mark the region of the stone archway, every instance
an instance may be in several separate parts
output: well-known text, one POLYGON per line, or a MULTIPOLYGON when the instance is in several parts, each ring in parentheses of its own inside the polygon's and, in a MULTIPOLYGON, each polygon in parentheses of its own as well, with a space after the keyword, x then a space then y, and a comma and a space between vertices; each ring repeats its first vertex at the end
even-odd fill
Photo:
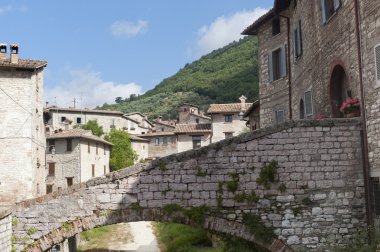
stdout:
POLYGON ((339 64, 338 64, 336 65, 335 65, 331 74, 329 88, 330 98, 332 117, 337 118, 342 118, 344 114, 340 112, 340 107, 345 100, 350 96, 349 93, 349 81, 345 70, 343 66, 339 64))

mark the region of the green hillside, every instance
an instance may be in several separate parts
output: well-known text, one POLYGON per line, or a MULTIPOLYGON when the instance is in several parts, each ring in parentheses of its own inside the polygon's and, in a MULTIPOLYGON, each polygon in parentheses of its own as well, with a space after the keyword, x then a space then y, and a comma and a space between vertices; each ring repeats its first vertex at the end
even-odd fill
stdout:
POLYGON ((187 64, 174 75, 164 80, 153 89, 140 96, 133 96, 126 98, 118 98, 115 104, 105 104, 98 108, 103 109, 119 110, 125 112, 130 112, 137 111, 149 114, 149 118, 155 118, 161 115, 164 119, 171 118, 176 118, 177 106, 183 103, 190 103, 198 105, 205 111, 211 103, 224 103, 239 102, 238 99, 243 93, 251 103, 258 95, 257 41, 255 37, 246 37, 238 42, 234 42, 220 49, 214 51, 204 56, 190 64, 187 64))

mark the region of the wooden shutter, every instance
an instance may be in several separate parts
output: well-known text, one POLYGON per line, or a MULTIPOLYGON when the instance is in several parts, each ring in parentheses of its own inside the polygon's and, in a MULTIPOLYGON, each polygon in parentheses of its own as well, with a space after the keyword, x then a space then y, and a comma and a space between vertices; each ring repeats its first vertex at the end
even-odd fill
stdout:
POLYGON ((307 119, 311 119, 313 114, 312 103, 312 96, 311 91, 307 91, 306 93, 305 91, 304 97, 305 105, 304 103, 305 107, 305 118, 307 119))
POLYGON ((326 15, 325 4, 325 0, 320 0, 321 4, 321 20, 322 24, 325 24, 326 22, 326 15))
POLYGON ((268 74, 269 82, 270 84, 273 80, 273 70, 272 53, 271 51, 268 55, 268 74))
POLYGON ((334 10, 337 11, 337 10, 340 6, 341 3, 340 0, 334 0, 334 10))
POLYGON ((380 45, 379 45, 375 47, 375 59, 376 75, 376 80, 377 84, 380 84, 380 45))
POLYGON ((281 56, 282 62, 282 77, 288 76, 287 75, 287 44, 286 44, 282 47, 281 52, 282 50, 282 58, 281 56))
POLYGON ((298 31, 294 30, 293 35, 293 51, 294 61, 295 63, 298 57, 297 52, 297 32, 298 31))
POLYGON ((301 56, 302 54, 303 49, 302 46, 302 40, 301 25, 301 20, 299 20, 297 26, 297 36, 298 52, 298 56, 301 56))

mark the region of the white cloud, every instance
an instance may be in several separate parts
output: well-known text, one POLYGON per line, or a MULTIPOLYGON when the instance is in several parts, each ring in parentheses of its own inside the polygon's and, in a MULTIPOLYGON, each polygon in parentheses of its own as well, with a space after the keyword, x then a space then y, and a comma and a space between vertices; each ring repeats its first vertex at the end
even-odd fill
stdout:
POLYGON ((232 15, 227 17, 223 16, 219 17, 209 25, 205 25, 198 30, 198 38, 197 45, 199 54, 202 55, 211 52, 211 51, 222 47, 242 37, 241 32, 252 23, 261 16, 265 14, 269 10, 261 8, 257 8, 251 11, 244 11, 238 12, 232 15))
POLYGON ((0 15, 2 15, 13 10, 12 9, 13 7, 11 5, 7 5, 5 6, 1 6, 0 9, 0 15))
POLYGON ((113 36, 118 37, 128 37, 128 38, 136 36, 139 34, 142 34, 146 32, 148 27, 148 22, 144 20, 139 20, 135 23, 128 21, 122 20, 118 20, 120 21, 115 21, 111 26, 111 31, 113 36))
POLYGON ((100 73, 92 71, 88 69, 80 70, 69 70, 69 74, 71 78, 70 82, 60 84, 50 88, 45 88, 45 100, 52 104, 56 101, 58 106, 65 107, 73 106, 73 98, 79 99, 81 96, 82 99, 76 107, 89 108, 93 108, 104 104, 105 103, 114 103, 115 97, 128 97, 132 94, 142 94, 142 88, 134 82, 126 84, 102 80, 100 73))

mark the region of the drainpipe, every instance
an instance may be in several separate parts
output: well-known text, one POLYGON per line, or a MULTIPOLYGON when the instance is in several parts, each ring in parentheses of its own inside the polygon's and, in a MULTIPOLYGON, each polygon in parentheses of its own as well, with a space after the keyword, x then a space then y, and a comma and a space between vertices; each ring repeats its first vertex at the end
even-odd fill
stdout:
MULTIPOLYGON (((370 171, 368 153, 368 141, 367 132, 366 113, 365 100, 364 102, 365 95, 363 83, 363 69, 361 41, 360 31, 359 8, 359 0, 354 0, 355 8, 355 16, 357 44, 357 52, 359 71, 360 97, 361 96, 360 102, 361 108, 361 116, 363 128, 361 133, 362 143, 363 168, 365 189, 366 205, 367 223, 368 227, 373 227, 373 212, 372 214, 373 206, 373 197, 371 188, 372 186, 372 181, 370 175, 370 171)), ((371 241, 371 233, 369 229, 369 237, 371 241)))
POLYGON ((286 19, 287 21, 287 52, 288 78, 288 84, 289 100, 288 104, 289 108, 289 119, 292 120, 292 98, 291 79, 291 71, 290 48, 290 17, 282 15, 279 15, 279 17, 282 17, 286 19))

